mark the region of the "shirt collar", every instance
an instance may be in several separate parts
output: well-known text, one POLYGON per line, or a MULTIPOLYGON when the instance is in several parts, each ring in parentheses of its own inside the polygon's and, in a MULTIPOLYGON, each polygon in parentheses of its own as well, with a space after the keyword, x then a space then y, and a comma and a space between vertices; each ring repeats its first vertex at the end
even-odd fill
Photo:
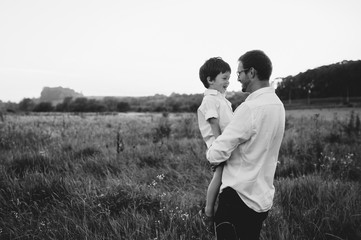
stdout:
POLYGON ((272 87, 264 87, 262 88, 261 88, 255 91, 248 96, 245 101, 253 100, 254 99, 265 93, 275 93, 275 89, 272 87))
POLYGON ((226 96, 226 91, 225 93, 221 93, 217 90, 213 89, 206 89, 204 93, 205 97, 207 95, 220 95, 224 97, 226 96))

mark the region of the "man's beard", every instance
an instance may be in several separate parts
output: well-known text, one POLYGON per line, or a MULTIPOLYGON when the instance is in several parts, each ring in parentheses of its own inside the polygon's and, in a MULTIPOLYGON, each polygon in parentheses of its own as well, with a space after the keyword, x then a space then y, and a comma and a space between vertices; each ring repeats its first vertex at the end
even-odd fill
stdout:
POLYGON ((246 85, 247 84, 242 84, 242 92, 247 92, 247 89, 246 91, 248 84, 246 85))
POLYGON ((242 88, 242 92, 248 92, 247 89, 250 84, 250 80, 249 79, 245 79, 247 80, 243 81, 242 88))

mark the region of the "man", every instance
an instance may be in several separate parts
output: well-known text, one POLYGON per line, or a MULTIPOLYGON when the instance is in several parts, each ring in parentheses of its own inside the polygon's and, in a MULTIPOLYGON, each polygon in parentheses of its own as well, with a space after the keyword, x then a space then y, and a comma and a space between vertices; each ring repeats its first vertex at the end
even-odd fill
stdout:
POLYGON ((250 93, 248 97, 236 110, 232 120, 222 133, 213 143, 207 153, 207 157, 211 164, 217 165, 225 161, 223 172, 218 207, 215 217, 217 240, 230 239, 245 239, 250 240, 259 239, 262 223, 266 219, 269 210, 272 206, 275 189, 273 183, 279 152, 284 132, 285 120, 285 110, 282 103, 275 93, 269 82, 272 71, 272 63, 266 54, 258 49, 246 53, 239 58, 237 75, 243 90, 250 93))

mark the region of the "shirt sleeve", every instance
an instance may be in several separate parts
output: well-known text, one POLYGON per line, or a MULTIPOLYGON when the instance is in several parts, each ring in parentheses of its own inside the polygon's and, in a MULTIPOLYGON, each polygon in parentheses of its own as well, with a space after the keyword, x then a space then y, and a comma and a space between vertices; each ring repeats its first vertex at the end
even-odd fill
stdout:
POLYGON ((210 147, 207 152, 207 157, 208 161, 212 164, 218 164, 225 161, 230 158, 233 151, 241 144, 245 142, 251 138, 253 133, 252 115, 250 110, 247 105, 243 104, 237 109, 232 120, 219 137, 214 141, 210 147))
POLYGON ((200 110, 203 114, 205 116, 205 120, 207 120, 211 118, 219 118, 218 110, 219 106, 219 103, 215 100, 217 99, 211 98, 205 98, 203 103, 202 104, 200 108, 200 110))

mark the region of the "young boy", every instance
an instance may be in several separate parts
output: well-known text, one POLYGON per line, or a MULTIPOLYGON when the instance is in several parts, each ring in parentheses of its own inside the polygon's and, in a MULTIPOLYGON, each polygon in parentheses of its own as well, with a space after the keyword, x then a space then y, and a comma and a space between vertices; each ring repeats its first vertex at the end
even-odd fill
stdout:
MULTIPOLYGON (((233 116, 233 112, 231 104, 225 97, 226 90, 229 84, 229 80, 231 72, 231 69, 228 63, 218 57, 214 57, 207 60, 201 67, 199 71, 199 77, 206 89, 202 102, 197 111, 199 128, 208 149, 212 143, 221 133, 228 124, 233 116)), ((201 216, 203 223, 207 226, 207 230, 211 230, 213 225, 214 206, 218 195, 222 177, 223 165, 220 165, 215 167, 213 177, 208 187, 207 193, 206 206, 199 213, 201 216)))

